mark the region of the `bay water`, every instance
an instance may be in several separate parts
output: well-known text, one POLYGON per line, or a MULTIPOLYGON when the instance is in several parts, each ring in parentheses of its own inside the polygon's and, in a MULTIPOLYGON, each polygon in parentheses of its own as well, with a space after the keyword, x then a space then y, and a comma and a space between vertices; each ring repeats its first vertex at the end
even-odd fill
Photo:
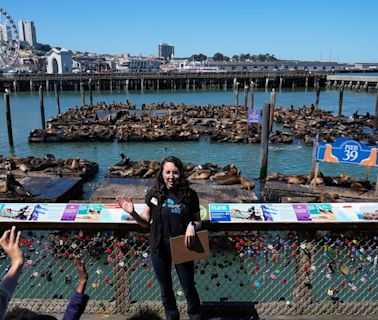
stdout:
MULTIPOLYGON (((97 142, 57 143, 46 143, 28 144, 28 137, 31 130, 35 128, 41 128, 41 121, 38 92, 10 93, 14 143, 14 148, 9 147, 6 125, 4 100, 0 98, 0 154, 4 156, 14 155, 43 157, 47 153, 54 154, 56 158, 67 158, 78 157, 97 162, 99 166, 99 173, 93 180, 85 184, 84 199, 89 199, 92 192, 103 182, 107 168, 120 160, 119 154, 123 152, 134 161, 143 159, 161 161, 166 155, 176 155, 185 162, 200 164, 211 162, 224 166, 233 162, 240 169, 242 174, 253 180, 258 178, 260 170, 260 144, 210 143, 207 137, 195 142, 97 142)), ((146 91, 93 91, 94 103, 103 101, 107 103, 129 101, 135 103, 138 110, 143 103, 147 104, 153 102, 180 103, 198 105, 231 105, 235 103, 235 95, 233 91, 174 90, 146 91)), ((278 171, 285 174, 305 174, 311 170, 311 164, 312 146, 306 146, 301 140, 295 140, 291 145, 269 145, 268 172, 278 171)), ((376 93, 366 92, 344 91, 343 108, 343 114, 350 116, 356 111, 362 114, 375 112, 376 93)), ((315 103, 316 95, 315 90, 293 89, 276 92, 276 106, 290 107, 292 105, 296 108, 309 104, 315 103)), ((329 164, 321 163, 320 170, 327 175, 337 175, 344 173, 357 178, 364 178, 366 169, 356 165, 329 164)), ((339 94, 338 90, 322 90, 320 96, 320 108, 333 111, 337 115, 339 94)), ((60 97, 61 112, 65 112, 71 107, 82 105, 80 92, 61 92, 60 97)), ((56 115, 56 100, 53 92, 46 92, 44 101, 46 120, 56 115)), ((263 104, 270 102, 270 92, 262 91, 255 92, 255 107, 262 108, 263 104)), ((374 167, 369 174, 369 180, 376 182, 377 171, 374 167)), ((239 103, 243 101, 242 91, 239 95, 239 103)))

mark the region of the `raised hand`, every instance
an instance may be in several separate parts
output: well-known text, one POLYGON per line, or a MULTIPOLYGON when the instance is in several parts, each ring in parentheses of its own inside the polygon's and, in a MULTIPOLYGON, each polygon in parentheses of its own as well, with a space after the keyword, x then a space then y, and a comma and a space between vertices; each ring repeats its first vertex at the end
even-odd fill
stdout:
POLYGON ((21 236, 21 232, 19 230, 16 234, 16 227, 12 226, 11 230, 6 230, 0 239, 0 244, 3 249, 10 258, 12 266, 9 270, 8 275, 14 276, 20 273, 23 262, 23 253, 19 245, 19 241, 21 236))
POLYGON ((125 199, 124 197, 117 195, 116 198, 116 200, 124 211, 130 214, 132 214, 134 211, 134 205, 132 199, 133 198, 125 199))

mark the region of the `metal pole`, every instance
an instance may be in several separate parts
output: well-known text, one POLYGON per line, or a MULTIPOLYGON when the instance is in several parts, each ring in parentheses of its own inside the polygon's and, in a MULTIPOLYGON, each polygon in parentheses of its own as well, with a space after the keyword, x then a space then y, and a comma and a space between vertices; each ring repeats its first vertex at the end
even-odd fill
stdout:
POLYGON ((40 107, 41 119, 42 129, 45 129, 45 118, 44 103, 43 90, 42 86, 39 86, 39 91, 40 107))
POLYGON ((254 94, 255 86, 254 88, 254 83, 252 80, 251 85, 251 95, 250 97, 251 101, 250 106, 251 104, 251 109, 254 109, 254 94))
POLYGON ((61 112, 60 107, 60 101, 59 97, 58 84, 56 83, 54 83, 54 91, 56 99, 56 104, 57 112, 58 116, 61 112))
POLYGON ((11 118, 10 103, 10 99, 9 94, 6 89, 6 93, 4 95, 5 110, 6 114, 7 129, 8 133, 8 137, 9 145, 13 147, 13 138, 12 123, 11 118))
POLYGON ((237 82, 235 90, 235 105, 238 106, 239 104, 239 83, 237 82))
POLYGON ((93 105, 93 101, 92 86, 92 81, 90 78, 88 82, 89 91, 90 105, 93 105))
POLYGON ((263 108, 262 125, 261 141, 260 146, 260 180, 265 180, 266 176, 267 176, 268 156, 269 133, 269 129, 270 109, 271 109, 270 104, 264 104, 263 108))

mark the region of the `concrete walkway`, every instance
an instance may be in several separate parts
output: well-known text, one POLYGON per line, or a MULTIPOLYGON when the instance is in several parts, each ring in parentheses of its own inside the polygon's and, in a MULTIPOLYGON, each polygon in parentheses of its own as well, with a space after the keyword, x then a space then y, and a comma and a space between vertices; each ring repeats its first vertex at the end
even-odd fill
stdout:
MULTIPOLYGON (((212 316, 207 316, 203 317, 203 320, 378 320, 378 316, 350 315, 326 315, 322 316, 316 315, 311 316, 262 316, 257 318, 251 317, 238 317, 228 316, 224 317, 212 316)), ((81 318, 81 320, 126 320, 130 318, 126 315, 120 315, 98 314, 84 314, 81 318)), ((180 320, 189 320, 189 317, 181 317, 180 320)), ((58 319, 62 319, 62 315, 54 315, 58 319)), ((149 320, 148 318, 144 320, 149 320)))

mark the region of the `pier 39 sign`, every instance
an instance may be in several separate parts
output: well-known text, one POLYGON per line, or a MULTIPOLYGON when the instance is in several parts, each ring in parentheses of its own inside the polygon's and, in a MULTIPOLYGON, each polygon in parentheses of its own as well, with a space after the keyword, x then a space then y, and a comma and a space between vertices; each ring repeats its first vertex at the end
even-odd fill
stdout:
POLYGON ((343 163, 356 164, 366 166, 377 166, 377 148, 368 146, 360 143, 356 141, 345 138, 338 138, 335 142, 331 144, 327 142, 319 142, 316 147, 315 155, 316 157, 316 161, 328 162, 337 163, 343 163))

